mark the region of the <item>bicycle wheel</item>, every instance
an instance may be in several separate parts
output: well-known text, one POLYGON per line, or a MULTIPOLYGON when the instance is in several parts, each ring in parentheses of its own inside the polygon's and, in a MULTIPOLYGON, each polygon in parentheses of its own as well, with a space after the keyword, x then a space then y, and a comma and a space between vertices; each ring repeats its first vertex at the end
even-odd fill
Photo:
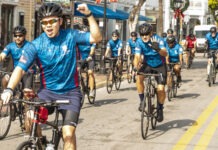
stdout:
POLYGON ((120 88, 122 75, 121 74, 119 71, 118 67, 115 71, 115 86, 116 90, 119 90, 120 88))
POLYGON ((148 105, 148 97, 147 94, 142 102, 142 108, 143 108, 141 112, 141 134, 143 139, 146 139, 147 137, 148 130, 149 126, 149 116, 148 107, 146 106, 146 102, 148 105))
POLYGON ((209 87, 211 87, 213 80, 213 70, 212 72, 213 68, 212 70, 213 66, 214 65, 210 64, 208 78, 208 83, 209 87))
POLYGON ((38 141, 35 145, 34 142, 29 141, 25 141, 21 143, 17 148, 17 150, 43 150, 43 149, 38 143, 38 141))
POLYGON ((175 97, 176 97, 177 93, 177 79, 175 75, 173 75, 173 78, 172 83, 173 81, 172 86, 172 94, 173 92, 172 96, 175 97))
POLYGON ((172 101, 171 100, 173 96, 172 87, 168 87, 167 92, 168 101, 172 101))
POLYGON ((152 93, 151 97, 152 95, 151 102, 151 112, 152 116, 151 119, 151 123, 152 129, 155 129, 156 127, 157 122, 157 118, 158 114, 157 113, 158 101, 156 89, 153 89, 152 93))
POLYGON ((131 62, 127 68, 127 79, 128 83, 131 83, 132 81, 132 65, 131 62))
POLYGON ((81 102, 81 108, 83 106, 85 98, 86 90, 86 86, 84 76, 83 78, 81 71, 80 74, 80 81, 81 79, 80 84, 82 97, 81 102))
POLYGON ((216 80, 216 69, 217 68, 213 67, 213 84, 215 84, 216 80))
POLYGON ((10 104, 2 105, 0 103, 0 140, 4 139, 7 135, 9 131, 11 124, 11 113, 10 109, 11 111, 11 106, 10 104))
POLYGON ((113 83, 114 78, 113 80, 113 74, 111 69, 110 69, 107 75, 107 88, 106 86, 108 94, 110 94, 112 90, 114 82, 113 83), (110 76, 112 73, 112 78, 110 81, 110 76))
POLYGON ((89 96, 90 94, 90 88, 88 89, 88 100, 90 104, 94 104, 95 103, 96 93, 96 87, 95 78, 94 80, 94 84, 93 93, 94 91, 93 95, 94 93, 93 97, 91 97, 89 96))

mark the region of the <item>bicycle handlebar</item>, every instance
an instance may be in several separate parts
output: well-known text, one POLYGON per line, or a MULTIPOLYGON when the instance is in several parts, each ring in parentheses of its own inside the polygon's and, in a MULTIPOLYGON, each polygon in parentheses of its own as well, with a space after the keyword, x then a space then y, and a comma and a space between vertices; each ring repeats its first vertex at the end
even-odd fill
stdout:
POLYGON ((14 99, 10 102, 15 103, 20 102, 24 103, 28 105, 32 105, 36 107, 39 106, 56 106, 70 104, 70 100, 60 100, 48 101, 44 101, 40 99, 34 99, 35 101, 26 100, 20 99, 14 99))

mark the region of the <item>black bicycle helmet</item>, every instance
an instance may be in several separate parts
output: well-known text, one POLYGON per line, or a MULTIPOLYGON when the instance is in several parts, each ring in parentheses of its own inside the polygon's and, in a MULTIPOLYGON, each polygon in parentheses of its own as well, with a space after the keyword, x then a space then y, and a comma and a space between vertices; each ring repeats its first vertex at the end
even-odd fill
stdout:
POLYGON ((211 33, 216 33, 217 31, 216 32, 216 27, 211 27, 210 30, 211 33))
POLYGON ((62 17, 62 10, 61 6, 55 3, 45 3, 39 8, 38 15, 40 20, 44 18, 44 17, 48 17, 53 16, 62 17))
POLYGON ((174 30, 173 32, 173 29, 168 29, 167 32, 167 34, 173 34, 174 30))
POLYGON ((131 36, 134 37, 134 36, 137 37, 137 32, 133 32, 135 31, 131 32, 131 36))
POLYGON ((167 37, 167 33, 165 32, 164 31, 161 35, 163 38, 167 37))
POLYGON ((168 44, 171 44, 176 42, 176 40, 175 36, 171 35, 173 36, 168 36, 166 41, 167 41, 168 44))
POLYGON ((118 36, 119 38, 119 34, 118 30, 116 30, 112 32, 112 36, 118 36))
POLYGON ((15 27, 13 31, 13 34, 22 33, 20 34, 26 35, 26 31, 27 32, 25 27, 23 26, 19 25, 15 27))
POLYGON ((153 30, 152 26, 149 24, 145 23, 139 26, 139 34, 142 35, 146 35, 150 34, 153 30))

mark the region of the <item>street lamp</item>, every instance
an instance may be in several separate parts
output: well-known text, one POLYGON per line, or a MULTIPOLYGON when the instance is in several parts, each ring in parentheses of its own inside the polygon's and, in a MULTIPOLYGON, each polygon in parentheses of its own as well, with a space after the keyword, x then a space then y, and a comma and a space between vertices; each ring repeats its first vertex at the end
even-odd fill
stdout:
POLYGON ((177 25, 176 29, 177 33, 176 31, 177 35, 177 38, 179 42, 180 40, 180 34, 181 36, 180 30, 182 33, 182 22, 181 21, 183 20, 180 20, 181 14, 182 14, 181 9, 184 2, 182 1, 184 0, 174 0, 174 3, 173 3, 175 10, 176 24, 177 25))

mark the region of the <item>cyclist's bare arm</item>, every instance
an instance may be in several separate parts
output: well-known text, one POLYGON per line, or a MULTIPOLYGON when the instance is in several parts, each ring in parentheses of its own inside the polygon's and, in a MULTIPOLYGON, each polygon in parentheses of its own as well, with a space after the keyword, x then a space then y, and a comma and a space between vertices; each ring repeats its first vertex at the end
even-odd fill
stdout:
MULTIPOLYGON (((22 77, 25 72, 25 71, 20 68, 21 67, 16 67, 13 72, 10 78, 9 82, 7 86, 7 88, 14 90, 16 86, 17 86, 20 81, 22 77)), ((4 102, 4 104, 7 104, 9 101, 12 95, 13 94, 9 95, 7 94, 3 96, 3 93, 2 95, 2 99, 4 102)))
POLYGON ((7 55, 5 53, 1 53, 0 56, 0 62, 4 61, 7 55))
POLYGON ((126 54, 129 55, 131 54, 130 47, 131 46, 126 46, 126 54))
POLYGON ((179 54, 180 65, 182 65, 183 61, 183 57, 182 54, 179 54))
POLYGON ((118 56, 120 56, 122 49, 123 48, 119 48, 118 51, 118 56))
POLYGON ((159 52, 160 55, 166 57, 168 54, 165 48, 161 48, 161 50, 159 52))
POLYGON ((106 56, 104 57, 108 56, 108 54, 110 50, 109 46, 108 48, 107 46, 106 51, 104 56, 106 56))
MULTIPOLYGON (((90 29, 90 43, 96 43, 101 41, 102 40, 102 36, 100 30, 100 29, 93 15, 92 15, 88 17, 87 16, 88 23, 89 21, 90 29)), ((77 9, 79 12, 85 15, 89 15, 91 12, 88 8, 87 4, 80 4, 77 9)))
POLYGON ((88 55, 93 56, 95 52, 95 47, 91 47, 90 54, 88 55))
POLYGON ((169 64, 169 55, 167 55, 166 58, 166 64, 169 64))

